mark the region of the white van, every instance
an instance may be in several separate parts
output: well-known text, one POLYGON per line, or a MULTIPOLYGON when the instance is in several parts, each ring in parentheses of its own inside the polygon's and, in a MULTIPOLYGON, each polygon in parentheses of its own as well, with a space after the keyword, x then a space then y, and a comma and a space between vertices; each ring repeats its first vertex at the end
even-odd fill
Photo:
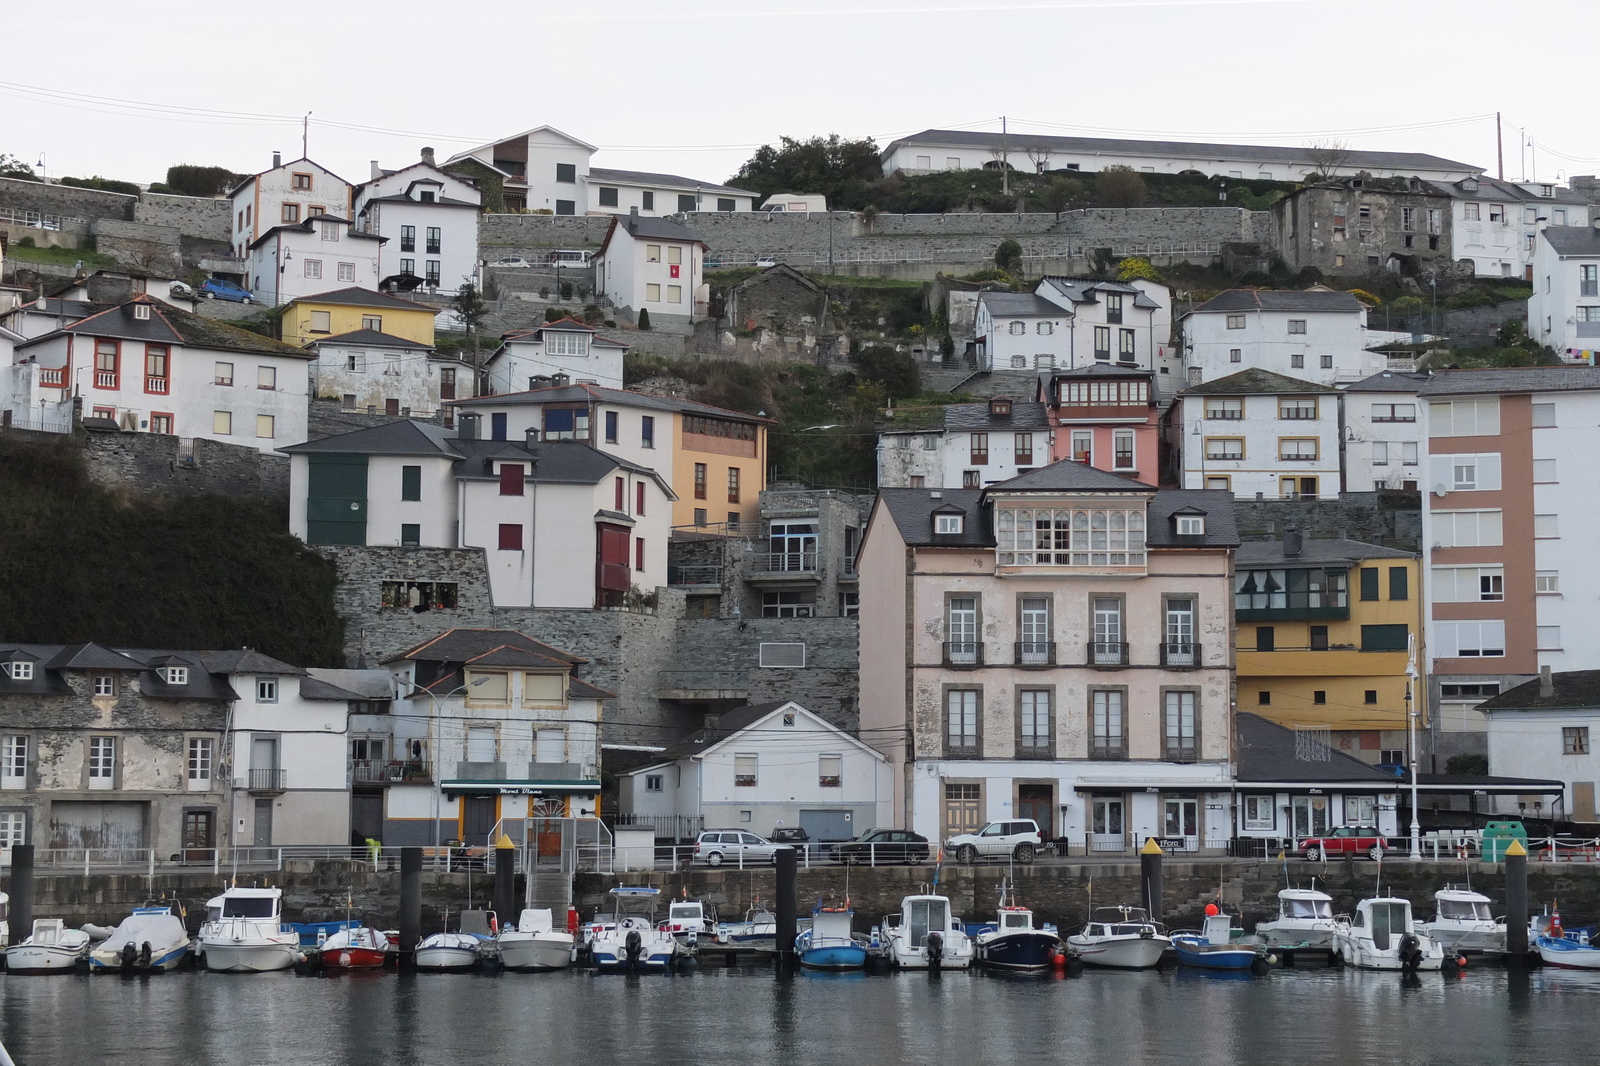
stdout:
POLYGON ((760 210, 772 213, 794 213, 823 212, 827 210, 826 197, 821 194, 800 194, 778 193, 768 197, 760 210))
POLYGON ((547 263, 557 269, 568 269, 587 268, 590 264, 593 252, 585 250, 557 250, 549 253, 547 263))

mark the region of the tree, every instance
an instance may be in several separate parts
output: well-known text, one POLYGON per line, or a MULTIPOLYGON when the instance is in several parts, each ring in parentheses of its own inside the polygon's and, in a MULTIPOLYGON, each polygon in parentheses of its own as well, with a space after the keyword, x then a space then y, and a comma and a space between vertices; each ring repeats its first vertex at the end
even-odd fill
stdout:
POLYGON ((871 346, 863 349, 853 357, 859 376, 865 381, 882 387, 887 395, 897 400, 916 396, 921 390, 920 374, 914 358, 909 353, 883 346, 871 346))
POLYGON ((16 157, 5 153, 0 153, 0 177, 36 181, 40 180, 33 169, 16 157))
POLYGON ((60 181, 61 185, 65 186, 91 189, 137 196, 142 191, 137 184, 116 179, 110 179, 97 175, 90 178, 63 177, 60 181))
POLYGON ((1043 197, 1046 208, 1059 216, 1061 212, 1082 201, 1086 191, 1083 183, 1077 179, 1062 177, 1053 177, 1043 191, 1043 197))
POLYGON ((1116 165, 1099 172, 1096 179, 1096 195, 1102 206, 1118 208, 1132 208, 1141 206, 1148 200, 1148 190, 1142 177, 1130 167, 1123 165, 1116 165))
POLYGON ((781 138, 778 146, 764 145, 728 180, 730 184, 768 195, 783 191, 799 193, 821 193, 827 196, 830 208, 857 209, 867 203, 869 188, 883 178, 877 147, 873 139, 843 140, 836 134, 802 141, 787 137, 781 138))
POLYGON ((1022 248, 1016 240, 1008 238, 1000 242, 994 255, 994 259, 996 268, 1010 274, 1014 274, 1018 272, 1022 264, 1022 248))
POLYGON ((1446 763, 1446 774, 1469 774, 1483 776, 1487 776, 1489 772, 1489 763, 1486 755, 1475 753, 1463 753, 1449 757, 1446 763))
POLYGON ((1124 282, 1139 279, 1149 280, 1159 282, 1164 280, 1161 274, 1148 259, 1137 257, 1129 257, 1122 259, 1118 265, 1117 279, 1124 282))
POLYGON ((1324 177, 1331 177, 1338 170, 1347 166, 1351 155, 1351 150, 1347 141, 1335 137, 1308 142, 1307 154, 1315 171, 1324 177))
POLYGON ((651 329, 650 317, 647 308, 641 308, 638 313, 637 318, 637 328, 642 331, 647 331, 651 329))
POLYGON ((166 172, 165 187, 172 193, 196 197, 209 198, 224 194, 245 177, 223 167, 188 164, 169 166, 166 172))

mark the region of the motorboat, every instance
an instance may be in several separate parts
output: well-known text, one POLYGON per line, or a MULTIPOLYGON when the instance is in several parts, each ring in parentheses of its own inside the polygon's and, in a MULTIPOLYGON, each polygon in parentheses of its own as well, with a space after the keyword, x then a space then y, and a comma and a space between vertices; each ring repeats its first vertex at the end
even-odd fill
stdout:
POLYGON ((1600 970, 1600 947, 1592 943, 1583 934, 1571 933, 1562 936, 1540 936, 1532 944, 1544 964, 1555 967, 1570 969, 1600 970))
POLYGON ((319 949, 328 938, 340 932, 358 927, 363 924, 361 920, 353 919, 308 923, 283 923, 285 929, 293 931, 298 935, 300 947, 307 949, 319 949))
POLYGON ((81 930, 66 928, 64 921, 58 918, 34 919, 30 936, 19 943, 8 946, 5 950, 6 967, 11 974, 32 975, 71 972, 87 954, 90 943, 90 936, 81 930))
POLYGON ((868 945, 855 935, 852 928, 853 910, 847 901, 843 906, 819 906, 813 911, 811 927, 797 935, 795 948, 801 966, 809 969, 831 971, 863 970, 867 961, 868 945))
POLYGON ((597 969, 604 971, 662 972, 674 968, 679 960, 680 946, 671 933, 658 928, 652 916, 661 890, 653 887, 616 886, 610 893, 614 902, 614 917, 610 923, 598 923, 601 928, 590 937, 590 950, 597 969))
POLYGON ((1198 931, 1180 931, 1173 934, 1171 939, 1179 964, 1215 970, 1238 970, 1249 969, 1257 963, 1266 961, 1267 949, 1264 945, 1246 944, 1236 939, 1236 934, 1242 935, 1242 929, 1235 929, 1232 918, 1213 904, 1208 906, 1202 929, 1198 931))
POLYGON ((1256 932, 1267 946, 1283 948, 1331 948, 1335 923, 1331 896, 1317 889, 1286 888, 1278 891, 1279 912, 1277 918, 1256 924, 1256 932))
POLYGON ((1436 914, 1433 920, 1421 924, 1421 929, 1432 939, 1438 942, 1450 953, 1504 952, 1506 943, 1506 926, 1504 918, 1495 918, 1491 911, 1491 899, 1465 886, 1452 885, 1435 892, 1436 914))
POLYGON ((1143 907, 1124 905, 1094 908, 1082 930, 1068 937, 1067 941, 1086 965, 1106 968, 1145 969, 1159 966, 1162 957, 1172 944, 1161 923, 1151 920, 1143 907))
POLYGON ((994 926, 986 927, 974 937, 975 960, 982 966, 1006 970, 1044 970, 1052 966, 1064 949, 1061 938, 1052 926, 1035 928, 1033 912, 1028 908, 1008 904, 1008 896, 1003 893, 994 926))
POLYGON ((104 939, 89 951, 90 971, 104 973, 161 972, 177 968, 188 955, 191 945, 181 906, 167 903, 148 903, 137 908, 104 939))
POLYGON ((0 950, 7 945, 9 937, 9 894, 0 891, 0 950))
POLYGON ((758 905, 746 911, 743 922, 722 922, 717 925, 716 938, 721 945, 771 950, 776 948, 776 916, 758 901, 758 905))
POLYGON ((325 939, 318 950, 318 959, 325 969, 349 971, 382 969, 394 948, 386 935, 373 927, 357 924, 334 933, 325 939))
POLYGON ((960 919, 952 914, 949 898, 940 895, 922 894, 904 896, 900 914, 885 916, 882 925, 883 951, 890 963, 899 968, 937 970, 970 968, 974 957, 973 943, 960 919))
POLYGON ((690 954, 694 954, 702 940, 709 942, 716 939, 718 928, 714 906, 710 908, 700 901, 683 899, 669 903, 668 913, 664 926, 680 944, 680 948, 690 954))
POLYGON ((1395 897, 1377 897, 1361 900, 1353 917, 1337 920, 1332 951, 1345 964, 1357 968, 1409 972, 1441 970, 1445 954, 1443 947, 1420 929, 1414 921, 1410 901, 1395 897))
POLYGON ((205 922, 198 940, 206 968, 217 972, 238 973, 268 972, 288 969, 305 959, 299 945, 299 934, 282 923, 282 890, 278 888, 247 888, 229 887, 222 896, 208 902, 208 919, 215 903, 216 917, 205 922))
POLYGON ((475 935, 457 932, 439 932, 423 938, 415 949, 413 959, 415 968, 420 971, 431 972, 461 972, 476 969, 480 963, 483 940, 475 935))
POLYGON ((547 971, 567 968, 571 963, 576 939, 573 934, 554 928, 553 911, 547 908, 527 908, 522 910, 516 926, 503 928, 496 939, 500 960, 506 969, 516 971, 547 971))

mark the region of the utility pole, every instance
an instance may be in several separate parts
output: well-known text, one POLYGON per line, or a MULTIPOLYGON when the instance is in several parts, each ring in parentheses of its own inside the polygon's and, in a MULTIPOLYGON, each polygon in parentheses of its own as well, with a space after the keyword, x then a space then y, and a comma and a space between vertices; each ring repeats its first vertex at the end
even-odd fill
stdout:
POLYGON ((1002 177, 1002 189, 1003 195, 1009 195, 1009 166, 1008 161, 1009 149, 1006 116, 1002 116, 1002 153, 1000 162, 1002 177))
POLYGON ((1503 152, 1503 143, 1501 123, 1501 114, 1497 111, 1496 116, 1497 165, 1497 176, 1499 180, 1504 180, 1503 152))
POLYGON ((302 158, 309 158, 308 145, 309 119, 312 112, 308 111, 303 119, 302 154, 302 158))

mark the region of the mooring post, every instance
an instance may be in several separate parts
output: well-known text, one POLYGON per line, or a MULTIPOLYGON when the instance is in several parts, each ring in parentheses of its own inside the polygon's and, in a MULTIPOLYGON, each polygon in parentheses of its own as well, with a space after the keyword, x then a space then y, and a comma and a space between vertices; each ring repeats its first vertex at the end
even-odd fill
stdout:
POLYGON ((786 847, 776 851, 775 934, 775 948, 778 958, 785 961, 792 957, 797 933, 797 859, 793 847, 786 847))
POLYGON ((422 881, 422 848, 418 846, 406 846, 401 848, 401 872, 399 934, 402 967, 411 964, 417 943, 421 935, 422 881))
POLYGON ((12 847, 10 886, 9 921, 9 943, 15 945, 28 937, 32 931, 32 913, 34 897, 34 844, 17 844, 12 847))
POLYGON ((502 926, 515 925, 521 909, 516 907, 514 887, 516 849, 514 844, 503 831, 495 845, 495 857, 493 899, 493 906, 502 926))
POLYGON ((1530 908, 1528 888, 1528 861, 1526 849, 1520 841, 1512 840, 1503 851, 1505 880, 1506 924, 1506 956, 1509 964, 1522 965, 1528 961, 1530 908))
POLYGON ((1162 921, 1162 868, 1164 853, 1154 837, 1149 837, 1140 852, 1141 890, 1145 907, 1151 921, 1158 922, 1162 921))

